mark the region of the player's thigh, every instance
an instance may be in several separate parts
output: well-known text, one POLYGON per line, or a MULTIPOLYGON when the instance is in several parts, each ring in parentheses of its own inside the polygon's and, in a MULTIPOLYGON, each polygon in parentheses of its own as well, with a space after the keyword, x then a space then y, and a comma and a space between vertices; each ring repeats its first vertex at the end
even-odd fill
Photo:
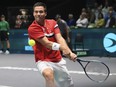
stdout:
POLYGON ((55 71, 54 77, 55 77, 56 82, 58 86, 59 87, 73 87, 73 82, 71 76, 68 71, 67 67, 65 65, 61 65, 63 66, 60 66, 59 70, 58 67, 55 71))
POLYGON ((52 72, 53 70, 52 66, 49 65, 48 62, 44 61, 39 61, 35 64, 37 64, 37 67, 40 73, 41 73, 42 75, 43 71, 46 72, 43 70, 49 71, 51 70, 52 72))
POLYGON ((57 81, 60 80, 58 81, 63 80, 70 79, 70 75, 66 66, 66 61, 64 60, 62 60, 57 64, 56 65, 54 68, 55 73, 54 71, 55 75, 55 77, 57 81))

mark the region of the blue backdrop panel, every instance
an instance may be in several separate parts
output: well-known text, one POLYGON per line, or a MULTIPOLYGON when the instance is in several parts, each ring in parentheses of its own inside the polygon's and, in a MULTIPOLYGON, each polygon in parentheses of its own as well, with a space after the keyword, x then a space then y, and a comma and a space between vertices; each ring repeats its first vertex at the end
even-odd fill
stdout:
MULTIPOLYGON (((84 37, 84 45, 85 49, 89 49, 90 53, 89 51, 89 55, 98 56, 116 56, 116 29, 71 29, 70 33, 71 43, 70 42, 71 46, 71 49, 73 49, 73 44, 75 43, 75 39, 77 34, 78 33, 82 34, 84 37)), ((28 34, 26 29, 24 30, 12 30, 11 28, 10 32, 10 36, 11 50, 10 48, 12 54, 13 53, 33 53, 32 47, 28 45, 28 34)))

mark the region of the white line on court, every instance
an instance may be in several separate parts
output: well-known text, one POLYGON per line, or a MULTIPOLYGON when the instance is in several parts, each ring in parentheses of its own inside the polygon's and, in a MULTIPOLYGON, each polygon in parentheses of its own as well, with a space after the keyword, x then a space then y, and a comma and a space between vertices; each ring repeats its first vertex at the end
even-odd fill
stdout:
POLYGON ((31 71, 38 71, 38 69, 34 68, 28 68, 16 67, 6 66, 8 67, 0 67, 0 69, 4 69, 13 70, 18 70, 31 71))
POLYGON ((0 85, 0 87, 13 87, 11 86, 10 86, 0 85))
MULTIPOLYGON (((0 69, 7 70, 16 70, 29 71, 38 71, 38 69, 36 68, 28 68, 18 67, 14 67, 9 66, 5 67, 0 67, 0 69)), ((73 71, 69 70, 69 73, 78 74, 85 74, 84 71, 73 71)), ((110 73, 111 77, 113 75, 116 75, 116 73, 110 73)), ((96 75, 100 75, 98 73, 94 73, 96 75)), ((90 74, 94 74, 92 73, 90 72, 90 74)), ((1 86, 0 85, 0 87, 1 87, 1 86)), ((3 85, 3 87, 4 87, 4 86, 3 85)), ((8 85, 8 87, 9 87, 9 86, 8 85)))

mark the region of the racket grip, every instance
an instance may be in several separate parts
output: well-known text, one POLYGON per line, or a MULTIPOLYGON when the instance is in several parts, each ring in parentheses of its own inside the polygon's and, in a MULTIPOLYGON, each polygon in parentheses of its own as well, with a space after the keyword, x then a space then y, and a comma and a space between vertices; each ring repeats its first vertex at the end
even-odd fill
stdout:
POLYGON ((75 59, 79 62, 82 60, 76 57, 75 59))

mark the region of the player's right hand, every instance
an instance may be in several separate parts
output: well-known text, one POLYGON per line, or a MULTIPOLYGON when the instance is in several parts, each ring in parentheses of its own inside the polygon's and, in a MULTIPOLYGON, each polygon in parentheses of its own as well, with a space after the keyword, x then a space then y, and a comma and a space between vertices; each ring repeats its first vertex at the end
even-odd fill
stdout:
POLYGON ((69 55, 69 59, 75 62, 77 58, 77 55, 74 53, 70 53, 69 55))

